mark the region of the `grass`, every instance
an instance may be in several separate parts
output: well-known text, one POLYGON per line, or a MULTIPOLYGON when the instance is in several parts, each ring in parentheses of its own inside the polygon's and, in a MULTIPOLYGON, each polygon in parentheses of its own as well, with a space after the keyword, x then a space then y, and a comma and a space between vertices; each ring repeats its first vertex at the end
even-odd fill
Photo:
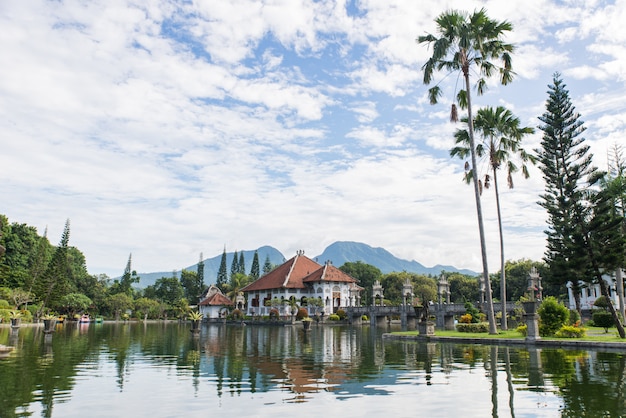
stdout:
MULTIPOLYGON (((435 337, 467 338, 494 339, 516 339, 523 340, 525 337, 513 329, 514 330, 500 331, 496 334, 480 333, 468 333, 455 331, 441 330, 435 330, 435 337)), ((610 328, 608 333, 605 333, 603 328, 589 327, 587 329, 586 336, 579 338, 559 338, 554 336, 548 337, 542 337, 542 339, 555 340, 568 340, 596 342, 617 342, 626 343, 626 339, 621 339, 618 334, 615 328, 610 328)), ((417 336, 419 331, 402 331, 400 332, 392 332, 393 335, 406 336, 417 336)))

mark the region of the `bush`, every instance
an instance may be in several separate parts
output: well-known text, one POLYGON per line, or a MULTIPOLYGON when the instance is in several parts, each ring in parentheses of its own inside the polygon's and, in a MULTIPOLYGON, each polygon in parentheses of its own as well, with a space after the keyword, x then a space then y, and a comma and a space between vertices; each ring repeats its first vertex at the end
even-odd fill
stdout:
POLYGON ((558 302, 556 298, 548 295, 543 301, 537 312, 538 312, 540 319, 539 330, 540 336, 552 336, 564 325, 568 324, 569 318, 569 309, 562 304, 558 302))
POLYGON ((269 312, 269 316, 270 320, 278 320, 279 318, 279 312, 277 308, 271 308, 269 312))
POLYGON ((607 311, 601 310, 597 310, 592 313, 592 318, 594 326, 605 328, 605 332, 608 332, 608 328, 612 327, 614 324, 613 318, 611 313, 607 311))
POLYGON ((570 312, 569 319, 569 324, 572 325, 579 323, 580 319, 581 319, 579 313, 575 309, 568 311, 570 312))
POLYGON ((234 309, 231 314, 232 318, 236 320, 242 319, 243 318, 243 314, 242 314, 241 310, 237 309, 234 309))
POLYGON ((460 316, 459 321, 461 323, 468 324, 472 322, 472 315, 467 313, 460 316))
POLYGON ((338 309, 336 312, 336 313, 340 320, 343 320, 347 318, 347 313, 342 309, 338 309))
POLYGON ((8 301, 4 300, 5 299, 0 299, 0 309, 10 309, 11 307, 8 301))
POLYGON ((605 296, 599 296, 594 302, 594 306, 601 309, 608 310, 608 309, 610 302, 605 296))
POLYGON ((471 322, 474 323, 479 323, 481 318, 480 311, 470 302, 466 302, 464 306, 466 311, 466 315, 471 315, 471 322))
POLYGON ((331 314, 328 316, 328 320, 333 321, 339 321, 340 319, 340 317, 336 314, 331 314))
POLYGON ((309 317, 308 310, 305 308, 301 308, 303 307, 299 308, 297 314, 296 313, 296 318, 297 320, 301 320, 304 318, 305 318, 309 317))
POLYGON ((362 315, 361 320, 363 321, 367 321, 370 319, 366 316, 368 315, 363 314, 365 315, 362 315))
POLYGON ((527 325, 525 324, 521 325, 519 325, 516 329, 516 331, 522 335, 522 336, 526 337, 527 335, 527 325))
POLYGON ((585 328, 569 325, 565 325, 557 331, 555 335, 562 338, 580 338, 586 335, 586 330, 585 328))
POLYGON ((479 323, 459 323, 456 325, 456 329, 458 332, 473 333, 489 333, 489 324, 486 322, 481 322, 479 323))

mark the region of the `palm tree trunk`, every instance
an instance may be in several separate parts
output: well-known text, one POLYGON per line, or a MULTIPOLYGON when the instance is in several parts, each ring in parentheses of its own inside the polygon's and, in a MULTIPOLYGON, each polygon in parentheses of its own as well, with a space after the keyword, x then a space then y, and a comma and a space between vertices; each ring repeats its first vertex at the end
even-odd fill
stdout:
POLYGON ((467 61, 466 57, 463 69, 467 98, 468 122, 473 178, 474 189, 479 229, 481 251, 483 270, 483 276, 486 289, 486 308, 489 325, 489 334, 497 334, 493 305, 493 301, 487 261, 486 245, 480 196, 478 181, 477 165, 474 136, 470 94, 469 67, 467 61))
POLYGON ((501 298, 501 310, 502 314, 501 321, 501 330, 508 330, 507 322, 506 297, 506 285, 505 262, 503 232, 501 215, 501 211, 497 178, 497 171, 494 167, 493 171, 494 179, 494 185, 496 202, 498 222, 499 231, 500 247, 501 276, 500 296, 501 298))

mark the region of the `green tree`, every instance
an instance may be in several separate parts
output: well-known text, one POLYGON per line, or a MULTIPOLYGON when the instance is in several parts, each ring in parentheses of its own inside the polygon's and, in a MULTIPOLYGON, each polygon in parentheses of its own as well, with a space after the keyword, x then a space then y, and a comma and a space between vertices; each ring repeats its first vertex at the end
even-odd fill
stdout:
POLYGON ((143 317, 144 322, 149 318, 157 318, 159 314, 159 302, 153 299, 151 299, 144 297, 140 297, 135 302, 135 312, 137 317, 143 317))
MULTIPOLYGON (((608 287, 602 276, 604 271, 612 271, 621 266, 624 255, 624 240, 620 228, 623 220, 615 215, 612 197, 606 189, 599 189, 599 182, 605 176, 592 165, 592 156, 581 135, 585 129, 569 98, 569 94, 559 74, 555 74, 546 105, 546 112, 539 118, 543 123, 539 128, 544 132, 538 153, 540 165, 546 184, 539 204, 548 212, 547 248, 545 256, 553 277, 563 282, 572 281, 574 294, 578 295, 581 282, 598 283, 602 294, 610 299, 608 287)), ((626 338, 623 326, 612 303, 610 309, 621 338, 626 338)), ((580 302, 577 298, 577 309, 580 314, 580 302)))
POLYGON ((383 275, 380 269, 372 265, 358 261, 356 262, 345 262, 339 269, 343 272, 356 279, 359 285, 365 289, 364 293, 362 296, 361 303, 366 306, 373 305, 372 296, 372 288, 375 281, 382 279, 383 275))
POLYGON ((239 255, 238 268, 238 273, 241 274, 246 275, 245 268, 245 262, 244 253, 242 250, 239 255))
POLYGON ((201 252, 199 261, 197 265, 197 283, 200 290, 197 295, 198 299, 205 287, 204 276, 205 265, 203 259, 203 255, 201 252))
MULTIPOLYGON (((500 297, 502 305, 502 312, 506 311, 507 294, 503 227, 498 180, 498 172, 501 168, 506 167, 508 188, 513 188, 513 174, 520 169, 525 178, 529 177, 527 162, 535 164, 536 157, 526 152, 521 146, 522 138, 526 135, 533 133, 535 129, 528 127, 521 127, 519 118, 515 117, 511 111, 499 105, 497 108, 487 107, 479 109, 474 120, 474 128, 482 139, 476 146, 476 156, 481 159, 485 159, 489 168, 482 178, 477 176, 479 183, 479 191, 482 195, 483 188, 489 188, 493 179, 499 231, 500 249, 500 297), (519 160, 520 167, 516 164, 514 160, 519 160)), ((460 129, 455 132, 456 145, 450 152, 451 156, 466 159, 470 154, 470 145, 469 134, 466 129, 460 129)), ((471 169, 466 171, 465 180, 468 184, 472 181, 474 174, 471 169)), ((508 330, 506 315, 502 315, 501 329, 508 330)), ((467 123, 467 118, 462 118, 463 122, 467 123)))
POLYGON ((479 280, 477 277, 473 277, 456 272, 448 275, 448 281, 450 285, 451 299, 452 303, 462 303, 469 302, 473 303, 479 300, 479 280))
POLYGON ((188 300, 193 302, 193 304, 198 303, 200 295, 204 289, 204 284, 200 282, 197 272, 190 271, 186 270, 182 270, 181 275, 180 281, 184 291, 184 297, 188 300))
POLYGON ((251 267, 250 276, 251 281, 256 281, 260 276, 260 269, 258 253, 259 252, 255 251, 251 267))
POLYGON ((134 306, 134 301, 132 297, 125 293, 116 293, 106 297, 104 303, 106 309, 115 316, 115 320, 119 321, 121 314, 127 310, 131 310, 134 306))
POLYGON ((238 253, 239 252, 235 251, 233 257, 231 265, 230 273, 230 277, 231 277, 236 274, 239 273, 239 262, 238 253))
POLYGON ((34 285, 34 293, 41 302, 39 313, 43 312, 43 308, 51 307, 53 308, 57 306, 62 296, 69 293, 70 287, 69 277, 70 273, 67 256, 70 231, 70 222, 68 218, 65 225, 61 240, 53 255, 53 256, 44 273, 34 285))
POLYGON ((264 275, 272 271, 274 267, 273 266, 270 260, 269 255, 270 254, 267 254, 265 259, 263 269, 263 273, 264 275))
POLYGON ((220 267, 219 266, 216 282, 216 286, 221 289, 228 283, 227 262, 227 257, 225 247, 221 258, 220 267))
MULTIPOLYGON (((500 83, 505 85, 512 81, 513 74, 510 54, 513 50, 513 45, 506 43, 502 40, 505 33, 512 30, 512 26, 508 21, 500 22, 488 18, 485 8, 470 15, 464 12, 451 10, 443 13, 435 20, 440 37, 430 34, 418 37, 417 42, 433 45, 433 54, 423 66, 424 84, 431 84, 434 72, 445 69, 449 72, 462 72, 465 88, 458 92, 457 101, 460 107, 467 110, 468 130, 470 144, 471 166, 473 174, 474 191, 477 213, 483 269, 483 279, 486 287, 487 309, 490 335, 497 333, 490 282, 481 204, 477 174, 477 162, 473 122, 470 77, 473 68, 479 78, 476 85, 478 95, 482 94, 486 88, 486 78, 490 77, 494 72, 499 71, 500 83), (499 67, 490 60, 501 60, 503 64, 499 67)), ((429 97, 431 104, 436 104, 442 94, 441 87, 437 84, 429 89, 429 97)), ((457 121, 456 105, 453 105, 451 119, 457 121)))
POLYGON ((69 318, 73 318, 75 314, 87 311, 93 303, 90 298, 81 293, 69 293, 61 298, 59 305, 60 311, 67 313, 69 318))
POLYGON ((184 297, 184 291, 182 286, 180 282, 174 277, 162 277, 155 282, 155 290, 156 296, 158 300, 171 306, 175 306, 178 300, 184 297))
POLYGON ((117 293, 124 293, 130 296, 134 294, 132 285, 139 282, 141 278, 137 275, 136 271, 132 270, 132 252, 129 256, 124 272, 120 280, 115 280, 112 286, 111 285, 110 293, 114 294, 117 293))

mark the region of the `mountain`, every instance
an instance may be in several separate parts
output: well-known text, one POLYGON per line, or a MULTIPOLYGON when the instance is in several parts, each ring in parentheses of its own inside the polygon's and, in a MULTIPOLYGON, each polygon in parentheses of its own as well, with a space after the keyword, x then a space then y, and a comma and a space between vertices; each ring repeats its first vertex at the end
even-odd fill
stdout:
MULTIPOLYGON (((443 271, 450 272, 456 272, 477 277, 478 273, 465 269, 460 269, 447 265, 436 265, 432 267, 427 267, 416 261, 409 261, 398 258, 383 248, 374 248, 366 244, 356 242, 338 241, 327 247, 323 253, 313 259, 321 264, 330 261, 339 268, 343 263, 360 261, 377 267, 385 274, 393 272, 400 272, 404 271, 421 274, 437 276, 443 271)), ((259 261, 261 272, 267 255, 273 265, 279 265, 286 261, 285 256, 278 250, 270 246, 264 246, 257 249, 259 257, 259 261)), ((212 258, 205 259, 204 280, 207 285, 215 283, 221 261, 222 253, 212 258)), ((172 277, 172 271, 166 272, 138 273, 140 280, 138 287, 143 288, 153 284, 162 277, 172 277)), ((255 250, 243 250, 246 272, 250 271, 255 250)), ((227 253, 227 270, 229 275, 234 253, 227 253)), ((183 268, 186 270, 197 271, 197 264, 183 268)), ((179 278, 181 269, 177 271, 179 278)))
MULTIPOLYGON (((257 249, 259 261, 259 266, 261 273, 267 256, 269 256, 270 262, 274 265, 279 265, 285 262, 286 260, 281 252, 270 246, 264 246, 257 249)), ((221 262, 222 254, 204 260, 204 281, 206 285, 215 283, 221 262)), ((165 272, 139 273, 140 281, 137 287, 144 288, 150 285, 154 285, 157 280, 163 277, 172 277, 173 271, 165 272)), ((255 250, 245 250, 237 252, 238 258, 243 251, 246 273, 250 272, 255 250)), ((227 271, 229 275, 234 253, 226 253, 227 271)), ((180 270, 197 271, 197 263, 177 270, 177 275, 180 279, 180 270)))
POLYGON ((478 273, 465 269, 457 269, 456 267, 445 265, 436 265, 432 267, 427 267, 416 261, 410 261, 399 259, 383 248, 374 248, 366 244, 354 242, 343 242, 339 241, 332 244, 326 248, 322 254, 316 257, 317 261, 321 264, 327 261, 331 261, 333 265, 339 267, 347 262, 352 262, 361 261, 367 264, 373 265, 380 269, 384 274, 404 271, 421 274, 437 276, 443 271, 450 272, 457 272, 468 275, 476 276, 478 273))

